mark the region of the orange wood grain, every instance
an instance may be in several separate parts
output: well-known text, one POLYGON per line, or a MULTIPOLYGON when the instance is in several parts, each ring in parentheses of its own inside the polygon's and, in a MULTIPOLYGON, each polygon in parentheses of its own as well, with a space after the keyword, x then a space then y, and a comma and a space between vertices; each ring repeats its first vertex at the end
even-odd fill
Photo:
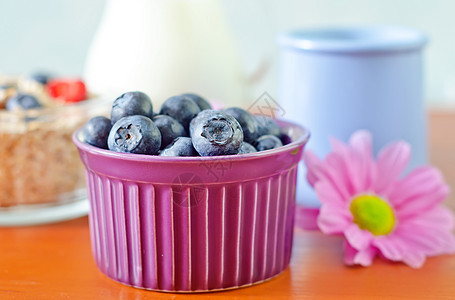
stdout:
MULTIPOLYGON (((43 226, 10 228, 0 228, 0 299, 136 299, 274 299, 455 299, 455 256, 442 256, 428 259, 422 268, 416 270, 398 263, 390 263, 378 260, 369 268, 343 266, 341 243, 341 238, 325 236, 318 232, 296 229, 294 249, 290 267, 281 275, 267 282, 251 287, 222 292, 199 294, 170 294, 145 291, 122 285, 106 277, 96 268, 91 252, 87 218, 81 218, 76 220, 43 226)), ((455 112, 441 112, 431 111, 430 116, 430 131, 431 159, 443 172, 452 188, 455 189, 455 141, 453 131, 455 127, 455 112)), ((448 205, 455 208, 453 195, 448 205)))

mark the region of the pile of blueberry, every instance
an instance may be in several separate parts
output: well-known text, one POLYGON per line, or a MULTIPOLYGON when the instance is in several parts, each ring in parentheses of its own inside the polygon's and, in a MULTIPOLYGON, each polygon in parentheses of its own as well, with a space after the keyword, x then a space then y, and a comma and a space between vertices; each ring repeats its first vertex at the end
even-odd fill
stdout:
POLYGON ((289 142, 289 137, 281 133, 280 129, 276 122, 271 118, 263 116, 255 116, 243 109, 236 107, 219 110, 213 110, 210 104, 203 98, 195 94, 184 94, 168 98, 163 104, 159 113, 154 115, 152 102, 146 94, 137 91, 124 93, 113 102, 110 119, 100 116, 90 119, 83 128, 84 139, 90 145, 118 152, 167 156, 210 156, 243 154, 267 150, 279 147, 289 142))

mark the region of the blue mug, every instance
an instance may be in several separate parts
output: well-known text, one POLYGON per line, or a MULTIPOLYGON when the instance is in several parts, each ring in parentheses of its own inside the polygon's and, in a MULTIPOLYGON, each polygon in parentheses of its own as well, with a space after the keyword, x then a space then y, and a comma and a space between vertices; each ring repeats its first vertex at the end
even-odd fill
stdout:
MULTIPOLYGON (((316 28, 291 31, 280 36, 279 43, 281 48, 280 67, 279 96, 278 100, 285 112, 285 118, 301 123, 311 131, 312 135, 307 148, 315 152, 318 156, 323 157, 330 151, 329 135, 346 142, 351 134, 358 129, 367 129, 372 133, 375 153, 382 147, 392 141, 402 139, 410 143, 413 151, 410 168, 427 162, 426 135, 426 122, 423 98, 422 50, 427 42, 426 36, 416 29, 382 26, 316 28)), ((297 196, 298 203, 311 207, 319 206, 316 196, 308 185, 305 176, 306 170, 302 163, 299 173, 297 196)))

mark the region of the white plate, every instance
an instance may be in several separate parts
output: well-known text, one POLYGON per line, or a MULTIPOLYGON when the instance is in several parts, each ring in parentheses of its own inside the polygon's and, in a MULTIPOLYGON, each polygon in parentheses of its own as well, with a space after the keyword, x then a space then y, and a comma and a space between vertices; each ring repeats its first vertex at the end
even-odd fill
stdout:
POLYGON ((68 220, 84 216, 88 214, 89 210, 89 203, 84 190, 74 201, 62 203, 58 205, 46 205, 42 204, 36 205, 31 205, 17 206, 10 208, 4 208, 0 209, 0 226, 22 226, 44 224, 68 220))

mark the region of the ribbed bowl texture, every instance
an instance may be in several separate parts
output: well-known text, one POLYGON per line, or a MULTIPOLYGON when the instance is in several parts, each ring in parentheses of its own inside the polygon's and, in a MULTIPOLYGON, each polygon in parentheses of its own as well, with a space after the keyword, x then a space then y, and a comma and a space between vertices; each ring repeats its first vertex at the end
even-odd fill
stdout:
POLYGON ((286 268, 290 261, 293 237, 297 165, 301 159, 303 148, 309 137, 309 132, 300 126, 284 121, 279 121, 280 128, 292 138, 292 143, 276 149, 251 154, 209 157, 165 157, 112 152, 91 146, 83 142, 81 130, 75 131, 73 138, 86 169, 86 182, 91 209, 89 215, 92 248, 95 261, 100 270, 109 277, 121 283, 140 288, 171 292, 197 292, 235 288, 258 283, 276 276, 286 268))

